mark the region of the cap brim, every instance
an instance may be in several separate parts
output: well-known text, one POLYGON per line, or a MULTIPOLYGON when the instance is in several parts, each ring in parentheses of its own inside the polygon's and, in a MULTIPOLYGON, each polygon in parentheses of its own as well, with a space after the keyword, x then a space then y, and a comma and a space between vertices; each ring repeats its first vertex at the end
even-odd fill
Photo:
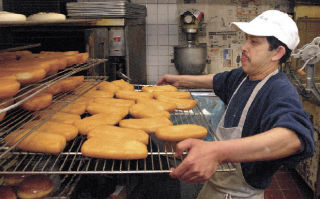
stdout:
POLYGON ((232 22, 231 25, 233 25, 237 28, 246 33, 250 35, 259 36, 272 36, 273 34, 273 28, 275 28, 270 26, 270 25, 265 24, 262 26, 259 24, 255 24, 247 22, 232 22))

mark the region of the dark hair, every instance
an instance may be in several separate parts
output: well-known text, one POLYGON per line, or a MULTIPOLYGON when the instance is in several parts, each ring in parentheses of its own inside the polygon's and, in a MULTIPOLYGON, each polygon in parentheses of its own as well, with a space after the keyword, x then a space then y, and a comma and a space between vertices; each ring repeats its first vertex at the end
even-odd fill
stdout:
POLYGON ((280 46, 286 47, 285 48, 285 53, 281 59, 280 59, 279 63, 281 64, 286 62, 290 56, 292 51, 292 50, 289 49, 286 44, 285 44, 276 38, 277 37, 272 36, 268 36, 266 37, 269 44, 269 49, 270 51, 276 49, 280 46))

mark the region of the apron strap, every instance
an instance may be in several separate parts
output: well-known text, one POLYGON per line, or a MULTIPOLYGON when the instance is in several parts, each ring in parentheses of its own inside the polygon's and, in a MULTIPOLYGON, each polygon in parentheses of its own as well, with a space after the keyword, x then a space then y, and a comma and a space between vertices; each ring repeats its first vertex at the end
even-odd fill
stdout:
POLYGON ((242 112, 241 117, 239 121, 238 126, 239 126, 243 127, 246 119, 247 114, 252 103, 259 91, 264 85, 271 77, 279 72, 279 70, 278 69, 271 73, 267 76, 260 82, 257 85, 254 89, 252 93, 247 102, 247 103, 242 112))
POLYGON ((228 104, 225 111, 224 112, 223 116, 222 114, 222 119, 220 120, 219 125, 221 124, 222 126, 224 124, 225 116, 229 107, 229 105, 234 96, 237 92, 241 86, 247 78, 247 75, 241 82, 238 87, 237 87, 235 91, 232 95, 228 104))

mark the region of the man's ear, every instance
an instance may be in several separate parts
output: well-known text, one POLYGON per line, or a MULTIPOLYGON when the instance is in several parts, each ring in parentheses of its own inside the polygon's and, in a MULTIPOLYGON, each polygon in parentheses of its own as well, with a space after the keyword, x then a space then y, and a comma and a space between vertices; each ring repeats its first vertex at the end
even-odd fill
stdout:
POLYGON ((274 55, 272 57, 272 61, 277 61, 279 60, 284 56, 286 52, 285 47, 281 46, 278 47, 278 48, 274 50, 274 55))

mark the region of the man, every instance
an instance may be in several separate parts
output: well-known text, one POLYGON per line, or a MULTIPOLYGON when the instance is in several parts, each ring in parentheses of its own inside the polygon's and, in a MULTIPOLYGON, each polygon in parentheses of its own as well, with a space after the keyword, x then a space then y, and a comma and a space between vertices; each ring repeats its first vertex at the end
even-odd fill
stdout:
POLYGON ((241 198, 264 199, 264 191, 271 182, 272 176, 281 165, 294 166, 302 159, 312 156, 314 151, 313 126, 303 108, 298 94, 284 73, 278 71, 279 64, 285 62, 292 50, 296 48, 299 42, 298 30, 294 21, 285 13, 275 10, 270 10, 264 12, 250 22, 234 22, 233 24, 246 33, 247 39, 242 48, 241 67, 228 72, 219 73, 215 75, 192 76, 186 75, 166 75, 157 81, 157 85, 170 84, 178 87, 213 88, 214 92, 227 104, 227 108, 220 122, 216 132, 219 141, 207 142, 196 139, 188 139, 177 144, 176 156, 180 156, 183 151, 188 151, 188 155, 177 168, 173 168, 170 176, 188 182, 200 183, 206 181, 198 197, 200 199, 209 199, 241 198), (231 172, 216 172, 218 164, 227 163, 233 164, 237 171, 231 172))

